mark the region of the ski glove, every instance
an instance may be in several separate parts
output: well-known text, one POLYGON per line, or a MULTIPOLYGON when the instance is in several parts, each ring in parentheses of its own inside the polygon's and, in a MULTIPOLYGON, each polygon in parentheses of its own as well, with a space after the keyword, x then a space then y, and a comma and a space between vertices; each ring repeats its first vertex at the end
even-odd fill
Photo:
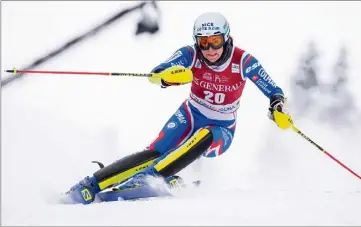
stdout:
POLYGON ((284 96, 280 94, 276 94, 271 97, 269 110, 268 117, 277 124, 277 126, 281 128, 282 129, 286 129, 292 126, 293 122, 291 117, 288 113, 288 112, 284 106, 285 100, 284 96))
POLYGON ((270 100, 269 114, 268 115, 271 120, 274 120, 274 115, 273 117, 274 110, 278 110, 279 112, 283 112, 283 108, 285 100, 284 96, 280 94, 276 94, 272 96, 270 100))

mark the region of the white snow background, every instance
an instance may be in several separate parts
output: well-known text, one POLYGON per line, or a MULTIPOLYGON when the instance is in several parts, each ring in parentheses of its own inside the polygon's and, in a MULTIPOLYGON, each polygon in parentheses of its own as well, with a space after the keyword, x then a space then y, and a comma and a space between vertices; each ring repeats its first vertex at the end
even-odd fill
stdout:
MULTIPOLYGON (((201 179, 204 183, 202 187, 170 199, 157 199, 148 201, 104 203, 89 205, 60 205, 56 203, 58 196, 83 177, 91 174, 99 168, 90 161, 99 160, 107 164, 127 154, 141 150, 154 139, 163 125, 189 94, 189 86, 173 87, 162 90, 142 78, 134 78, 70 75, 30 75, 1 89, 1 217, 3 225, 361 225, 361 180, 352 175, 305 140, 290 130, 283 131, 267 118, 268 100, 249 80, 242 97, 237 129, 232 146, 225 154, 215 159, 204 159, 179 174, 186 180, 201 179)), ((110 72, 148 72, 180 47, 192 43, 192 29, 195 18, 205 11, 220 11, 228 18, 236 45, 257 57, 274 80, 287 94, 290 74, 295 70, 298 57, 310 39, 318 43, 323 55, 322 74, 326 81, 340 46, 345 43, 350 49, 350 88, 360 105, 361 47, 361 2, 214 2, 158 2, 162 11, 160 32, 155 35, 134 36, 135 22, 141 16, 135 12, 100 34, 41 66, 39 70, 101 71, 110 72)), ((70 1, 32 2, 1 2, 1 71, 15 67, 20 68, 74 36, 87 30, 106 17, 120 9, 135 4, 134 2, 74 2, 70 1)), ((294 123, 308 136, 355 171, 361 174, 361 130, 336 130, 306 119, 294 123)))

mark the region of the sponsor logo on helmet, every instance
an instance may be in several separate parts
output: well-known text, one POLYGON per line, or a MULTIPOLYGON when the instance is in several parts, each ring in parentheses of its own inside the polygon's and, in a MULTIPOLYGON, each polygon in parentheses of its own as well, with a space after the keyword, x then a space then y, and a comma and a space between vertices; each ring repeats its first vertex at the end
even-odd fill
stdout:
POLYGON ((205 26, 213 26, 215 25, 211 22, 207 22, 209 23, 204 23, 203 22, 202 27, 205 26))
POLYGON ((220 30, 220 27, 218 26, 214 26, 214 23, 212 22, 208 22, 206 23, 202 23, 201 27, 197 28, 197 31, 208 30, 220 30))

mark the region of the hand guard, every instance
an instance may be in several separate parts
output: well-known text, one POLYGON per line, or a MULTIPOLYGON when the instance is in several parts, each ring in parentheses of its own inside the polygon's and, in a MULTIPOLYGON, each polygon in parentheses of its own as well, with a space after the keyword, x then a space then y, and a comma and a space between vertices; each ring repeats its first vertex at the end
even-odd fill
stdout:
POLYGON ((271 98, 270 103, 268 117, 276 123, 278 127, 282 129, 286 129, 292 126, 293 122, 292 118, 288 113, 288 112, 284 106, 285 100, 284 96, 280 94, 276 94, 271 98))
POLYGON ((180 83, 173 83, 167 82, 163 79, 162 78, 158 78, 150 77, 149 80, 150 82, 161 86, 161 88, 166 88, 170 86, 177 86, 182 84, 180 83))
POLYGON ((149 81, 155 84, 159 85, 163 88, 170 86, 179 85, 184 84, 191 83, 193 79, 193 74, 191 70, 182 66, 174 66, 169 68, 168 68, 163 71, 157 73, 153 73, 153 74, 150 78, 149 76, 149 81))

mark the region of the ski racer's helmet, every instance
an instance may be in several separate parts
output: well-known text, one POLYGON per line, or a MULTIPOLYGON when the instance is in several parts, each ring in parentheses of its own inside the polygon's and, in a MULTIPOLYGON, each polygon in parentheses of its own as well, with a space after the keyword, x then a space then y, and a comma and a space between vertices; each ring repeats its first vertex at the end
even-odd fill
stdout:
POLYGON ((233 41, 230 35, 230 28, 229 24, 227 20, 221 13, 215 12, 208 12, 200 15, 195 21, 193 29, 193 37, 196 49, 200 53, 201 59, 209 65, 217 66, 221 65, 227 61, 231 55, 233 47, 233 41), (210 62, 201 54, 201 50, 206 50, 210 48, 217 49, 224 47, 223 53, 219 59, 215 62, 210 62), (208 37, 212 37, 211 39, 208 37))

